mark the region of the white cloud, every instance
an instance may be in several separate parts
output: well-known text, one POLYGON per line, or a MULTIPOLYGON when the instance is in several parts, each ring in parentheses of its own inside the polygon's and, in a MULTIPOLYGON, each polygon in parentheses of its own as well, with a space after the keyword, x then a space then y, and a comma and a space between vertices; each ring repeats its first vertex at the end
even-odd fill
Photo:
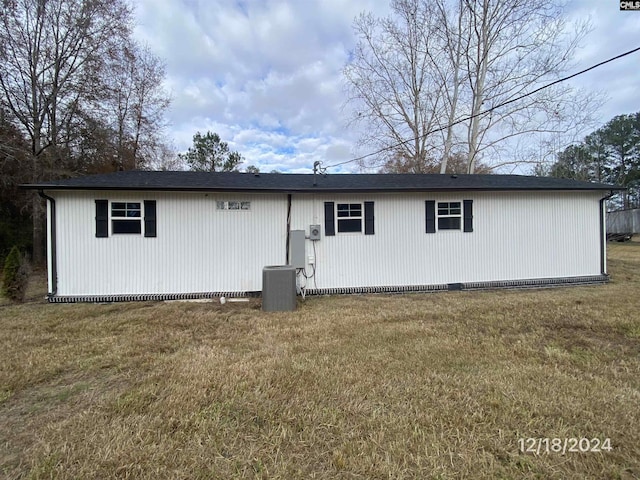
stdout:
MULTIPOLYGON (((258 165, 263 171, 310 171, 315 160, 330 164, 347 160, 354 155, 358 132, 347 127, 343 111, 342 71, 354 42, 351 29, 353 18, 364 10, 381 16, 388 12, 388 0, 308 0, 302 1, 268 0, 138 0, 136 36, 166 61, 168 77, 166 84, 174 99, 169 116, 170 131, 178 150, 187 150, 195 131, 213 130, 245 156, 248 164, 258 165)), ((579 19, 591 16, 594 28, 575 58, 576 71, 635 46, 640 25, 640 16, 635 12, 619 12, 617 1, 587 0, 572 4, 572 17, 579 19)), ((616 114, 640 110, 640 78, 637 67, 640 55, 636 54, 574 80, 576 87, 607 90, 611 100, 602 111, 602 124, 616 114)), ((355 169, 357 165, 347 164, 342 169, 355 169)))
MULTIPOLYGON (((589 17, 592 29, 585 39, 574 60, 576 64, 574 71, 582 70, 640 45, 638 41, 640 29, 640 16, 635 12, 619 11, 619 2, 609 1, 590 0, 582 2, 574 2, 572 14, 574 18, 583 19, 589 17)), ((590 91, 602 91, 608 99, 601 110, 600 123, 605 123, 616 115, 640 111, 640 96, 636 94, 640 89, 640 52, 638 52, 598 68, 572 80, 572 84, 590 91)))

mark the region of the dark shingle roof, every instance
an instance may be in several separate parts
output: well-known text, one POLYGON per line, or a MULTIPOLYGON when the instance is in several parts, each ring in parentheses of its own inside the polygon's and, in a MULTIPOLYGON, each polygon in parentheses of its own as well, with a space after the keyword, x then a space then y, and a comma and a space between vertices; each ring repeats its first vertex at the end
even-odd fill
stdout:
POLYGON ((180 172, 156 171, 125 171, 107 174, 95 175, 24 185, 22 188, 44 190, 143 190, 166 191, 235 191, 258 192, 380 192, 425 191, 495 191, 526 190, 622 190, 623 188, 613 185, 547 177, 540 177, 513 175, 456 175, 424 174, 336 174, 315 176, 311 174, 239 173, 180 172))

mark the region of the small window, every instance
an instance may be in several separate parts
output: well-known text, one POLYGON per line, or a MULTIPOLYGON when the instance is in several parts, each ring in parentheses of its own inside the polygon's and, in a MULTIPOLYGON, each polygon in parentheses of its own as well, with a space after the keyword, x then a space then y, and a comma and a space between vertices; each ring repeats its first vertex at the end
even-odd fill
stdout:
POLYGON ((460 230, 461 226, 462 211, 461 206, 461 202, 438 202, 437 206, 438 230, 460 230))
POLYGON ((216 201, 216 206, 217 210, 228 210, 235 211, 242 210, 247 211, 251 209, 251 201, 216 201))
POLYGON ((356 203, 354 204, 337 204, 337 230, 342 233, 355 232, 362 232, 362 203, 356 203))
POLYGON ((111 207, 112 229, 112 234, 141 234, 141 202, 112 202, 111 207))

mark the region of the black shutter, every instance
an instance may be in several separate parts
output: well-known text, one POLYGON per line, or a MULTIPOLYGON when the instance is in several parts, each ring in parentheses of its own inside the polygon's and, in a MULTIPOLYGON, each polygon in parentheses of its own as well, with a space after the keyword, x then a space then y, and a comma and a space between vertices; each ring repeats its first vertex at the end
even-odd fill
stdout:
POLYGON ((435 201, 431 200, 427 200, 429 201, 425 201, 426 211, 426 233, 436 233, 436 224, 435 205, 435 201))
POLYGON ((96 222, 96 231, 95 236, 98 238, 103 238, 108 237, 109 228, 108 227, 108 200, 95 200, 96 210, 95 220, 96 222))
POLYGON ((324 202, 325 220, 325 236, 335 236, 335 223, 334 202, 324 202))
POLYGON ((156 200, 144 200, 144 220, 145 230, 144 237, 156 237, 156 200))
POLYGON ((374 235, 374 202, 370 201, 368 202, 364 202, 364 210, 365 226, 364 231, 365 235, 374 235))
POLYGON ((464 226, 464 232, 473 232, 473 200, 463 200, 464 226))

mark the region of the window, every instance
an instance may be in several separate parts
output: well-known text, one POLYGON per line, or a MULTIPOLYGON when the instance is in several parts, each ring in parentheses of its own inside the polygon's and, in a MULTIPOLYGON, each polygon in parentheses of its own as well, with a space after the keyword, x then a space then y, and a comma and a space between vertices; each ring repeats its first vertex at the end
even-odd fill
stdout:
POLYGON ((354 204, 337 204, 337 231, 342 233, 351 232, 362 232, 362 203, 356 203, 354 204))
POLYGON ((111 202, 112 234, 141 234, 141 202, 111 202))
POLYGON ((461 219, 462 215, 461 202, 438 202, 437 206, 438 230, 460 230, 461 226, 461 219))
POLYGON ((366 201, 362 203, 340 203, 336 205, 335 202, 324 202, 325 226, 325 236, 335 236, 336 230, 341 233, 363 233, 366 235, 375 235, 375 228, 374 201, 366 201))
POLYGON ((109 200, 105 199, 95 199, 96 214, 95 218, 96 224, 96 231, 95 236, 98 238, 105 238, 109 237, 109 222, 111 219, 111 226, 112 234, 140 234, 142 230, 142 225, 144 222, 144 237, 152 238, 157 236, 156 200, 144 200, 143 204, 140 202, 111 202, 111 215, 109 219, 109 200))
POLYGON ((216 206, 217 210, 233 210, 237 211, 240 210, 247 211, 251 209, 251 201, 217 201, 216 206))
POLYGON ((433 234, 441 230, 461 230, 461 226, 464 233, 473 232, 473 200, 467 200, 451 202, 437 202, 434 200, 425 200, 425 211, 426 233, 433 234))

